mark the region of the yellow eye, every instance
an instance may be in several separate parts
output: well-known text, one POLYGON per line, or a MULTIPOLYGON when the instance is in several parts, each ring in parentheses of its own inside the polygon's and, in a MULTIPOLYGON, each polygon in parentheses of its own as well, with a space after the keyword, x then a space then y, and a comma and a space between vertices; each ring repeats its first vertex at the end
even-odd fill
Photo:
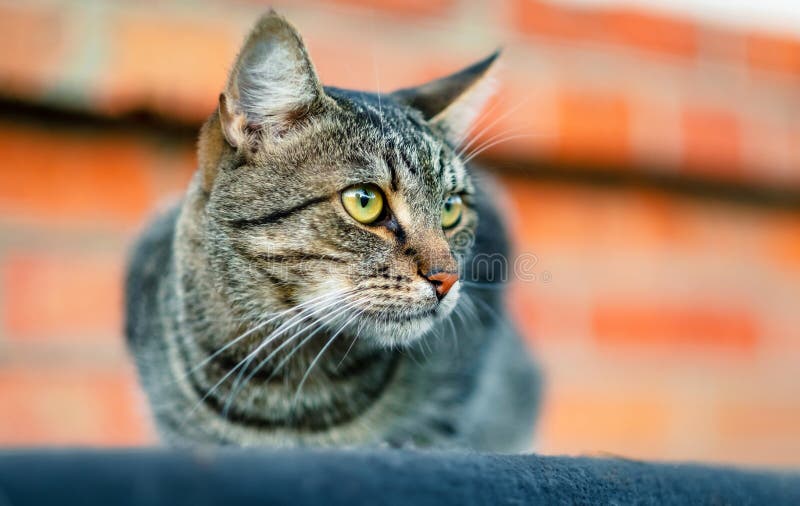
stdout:
POLYGON ((380 190, 375 185, 369 184, 360 184, 345 189, 342 193, 342 203, 347 212, 357 221, 364 224, 369 224, 374 222, 383 214, 384 204, 384 200, 380 190))
POLYGON ((446 229, 456 226, 459 222, 462 215, 463 205, 461 197, 457 195, 450 195, 445 200, 442 207, 441 216, 442 227, 446 229))

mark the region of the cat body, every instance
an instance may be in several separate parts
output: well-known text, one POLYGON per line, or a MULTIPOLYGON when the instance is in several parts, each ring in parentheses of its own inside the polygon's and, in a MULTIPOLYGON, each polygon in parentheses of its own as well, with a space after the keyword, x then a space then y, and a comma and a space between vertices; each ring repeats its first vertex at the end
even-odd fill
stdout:
POLYGON ((405 446, 511 451, 529 447, 539 391, 538 373, 505 312, 502 287, 508 276, 508 242, 493 199, 500 198, 488 179, 462 161, 456 148, 475 112, 474 100, 494 56, 459 73, 420 87, 382 95, 321 87, 297 31, 272 12, 259 21, 238 58, 218 109, 201 130, 198 169, 182 202, 150 225, 134 248, 126 281, 126 333, 160 433, 167 443, 182 445, 224 444, 244 446, 405 446))

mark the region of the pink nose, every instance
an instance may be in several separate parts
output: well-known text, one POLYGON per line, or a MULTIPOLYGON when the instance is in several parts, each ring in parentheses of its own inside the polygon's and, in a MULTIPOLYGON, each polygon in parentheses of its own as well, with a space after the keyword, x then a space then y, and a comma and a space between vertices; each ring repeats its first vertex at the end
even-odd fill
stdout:
POLYGON ((441 300, 447 294, 458 279, 458 275, 455 273, 441 271, 425 275, 425 278, 434 286, 438 300, 441 300))

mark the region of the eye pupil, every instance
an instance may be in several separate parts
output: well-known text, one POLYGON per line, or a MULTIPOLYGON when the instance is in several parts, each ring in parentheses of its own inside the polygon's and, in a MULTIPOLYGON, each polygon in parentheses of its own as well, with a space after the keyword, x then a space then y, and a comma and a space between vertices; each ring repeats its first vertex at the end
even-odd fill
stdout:
POLYGON ((360 203, 363 208, 366 208, 369 203, 370 199, 370 198, 366 193, 362 193, 360 197, 360 203))

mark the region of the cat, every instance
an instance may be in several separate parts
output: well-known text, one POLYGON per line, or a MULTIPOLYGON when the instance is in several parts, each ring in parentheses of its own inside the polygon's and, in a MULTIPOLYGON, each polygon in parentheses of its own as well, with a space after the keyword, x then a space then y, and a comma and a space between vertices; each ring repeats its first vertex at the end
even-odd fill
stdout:
POLYGON ((257 22, 236 59, 218 107, 199 131, 198 168, 182 201, 149 226, 134 247, 126 278, 126 335, 161 438, 172 445, 303 446, 405 446, 515 452, 529 448, 540 391, 539 371, 505 313, 503 298, 509 248, 497 206, 503 196, 479 169, 466 165, 458 149, 493 87, 490 75, 497 53, 457 73, 420 86, 383 94, 322 87, 297 30, 272 10, 257 22))

